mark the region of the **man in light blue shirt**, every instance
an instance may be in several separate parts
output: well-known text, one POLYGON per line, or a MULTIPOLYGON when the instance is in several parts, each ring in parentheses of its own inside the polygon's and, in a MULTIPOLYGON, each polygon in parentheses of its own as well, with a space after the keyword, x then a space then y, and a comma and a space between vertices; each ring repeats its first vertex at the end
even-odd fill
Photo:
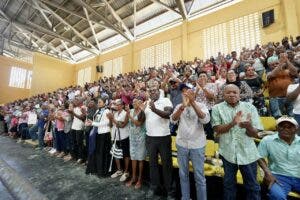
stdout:
POLYGON ((278 133, 273 135, 264 137, 260 143, 258 148, 261 159, 259 160, 259 164, 263 170, 265 174, 264 178, 267 185, 269 189, 269 198, 273 200, 286 199, 289 192, 292 191, 300 192, 300 137, 296 135, 298 127, 298 123, 294 118, 283 116, 277 120, 277 127, 278 133), (267 163, 264 158, 268 158, 268 165, 267 163))

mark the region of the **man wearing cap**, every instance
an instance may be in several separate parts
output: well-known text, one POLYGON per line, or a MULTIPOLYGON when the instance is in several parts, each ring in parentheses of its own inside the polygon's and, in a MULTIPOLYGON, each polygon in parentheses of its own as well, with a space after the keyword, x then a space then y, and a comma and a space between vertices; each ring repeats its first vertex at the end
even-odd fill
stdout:
MULTIPOLYGON (((182 96, 181 91, 179 87, 181 80, 176 77, 172 74, 167 74, 161 86, 161 88, 166 92, 164 93, 170 94, 170 99, 173 105, 173 107, 176 107, 178 104, 182 103, 182 96), (169 81, 170 87, 168 88, 166 87, 167 83, 167 81, 169 81), (173 76, 170 78, 168 77, 173 76)), ((172 135, 176 135, 177 127, 178 129, 178 124, 176 123, 170 123, 170 131, 172 135)))
POLYGON ((172 198, 172 190, 171 186, 172 182, 172 172, 171 137, 169 127, 169 118, 172 112, 172 103, 168 98, 164 98, 160 96, 159 85, 157 81, 149 81, 148 84, 149 91, 150 101, 146 103, 144 110, 146 117, 145 123, 146 127, 146 148, 149 154, 149 161, 150 175, 151 189, 147 195, 149 198, 156 194, 160 193, 161 189, 165 189, 167 192, 170 199, 172 198), (160 155, 162 161, 164 188, 161 187, 160 180, 158 160, 158 155, 160 155))
POLYGON ((244 186, 246 190, 247 199, 256 200, 260 199, 260 187, 256 180, 257 168, 257 160, 260 158, 255 144, 252 137, 257 137, 258 130, 262 130, 263 128, 260 122, 260 118, 256 109, 252 103, 240 101, 240 90, 235 84, 229 84, 225 86, 223 93, 225 101, 215 105, 212 109, 212 125, 215 131, 220 138, 219 141, 219 152, 223 161, 224 171, 225 172, 223 184, 224 188, 224 199, 229 200, 236 199, 236 176, 238 169, 240 169, 244 182, 244 186))
POLYGON ((283 116, 278 119, 276 123, 278 133, 263 138, 258 146, 258 150, 261 157, 258 162, 265 174, 264 178, 265 182, 268 186, 269 192, 269 199, 276 200, 287 199, 288 192, 293 191, 300 192, 300 137, 296 135, 298 127, 298 123, 295 119, 291 117, 283 116), (268 165, 265 159, 266 157, 268 160, 268 165))
POLYGON ((178 105, 175 109, 173 113, 170 118, 172 122, 179 122, 178 133, 176 139, 176 143, 178 156, 177 156, 179 167, 179 173, 182 197, 181 200, 189 200, 190 198, 189 164, 189 160, 191 160, 193 166, 196 185, 197 200, 198 199, 204 200, 207 199, 206 192, 206 182, 204 174, 204 167, 206 138, 204 130, 203 125, 208 123, 210 119, 210 115, 208 110, 205 104, 201 103, 195 101, 195 93, 185 84, 181 84, 180 88, 182 91, 183 103, 178 105))

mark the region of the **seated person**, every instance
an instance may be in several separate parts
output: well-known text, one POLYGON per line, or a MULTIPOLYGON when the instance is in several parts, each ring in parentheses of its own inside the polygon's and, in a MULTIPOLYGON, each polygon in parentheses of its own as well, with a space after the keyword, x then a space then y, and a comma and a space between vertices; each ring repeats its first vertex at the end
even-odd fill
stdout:
POLYGON ((293 191, 300 192, 300 137, 296 135, 298 124, 296 120, 292 117, 282 116, 277 121, 277 127, 278 133, 263 138, 258 147, 258 150, 261 157, 258 162, 265 174, 264 180, 268 186, 269 192, 269 199, 273 200, 286 199, 289 192, 293 191), (265 159, 266 157, 268 160, 268 165, 265 159))

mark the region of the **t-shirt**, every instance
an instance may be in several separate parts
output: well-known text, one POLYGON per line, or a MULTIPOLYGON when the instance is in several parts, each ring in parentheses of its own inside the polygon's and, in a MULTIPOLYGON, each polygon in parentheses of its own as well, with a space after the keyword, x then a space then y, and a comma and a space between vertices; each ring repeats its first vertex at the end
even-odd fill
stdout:
MULTIPOLYGON (((294 99, 293 106, 293 113, 296 114, 300 114, 300 96, 299 94, 295 100, 294 99)), ((292 84, 288 86, 287 90, 287 94, 289 94, 295 90, 298 86, 300 84, 292 84)))
MULTIPOLYGON (((74 130, 83 130, 84 126, 84 122, 80 119, 75 116, 74 117, 72 125, 71 129, 72 128, 74 130)), ((75 107, 74 109, 74 113, 77 115, 82 115, 82 112, 80 107, 75 107)))
MULTIPOLYGON (((149 136, 159 137, 160 136, 165 136, 170 135, 169 124, 170 120, 168 119, 163 118, 158 115, 151 110, 148 102, 147 106, 145 110, 146 119, 145 123, 147 132, 145 133, 149 136)), ((160 110, 164 110, 165 107, 173 107, 171 101, 167 98, 159 98, 158 100, 154 102, 155 107, 160 110)))
MULTIPOLYGON (((119 138, 118 132, 116 132, 118 129, 114 123, 112 130, 112 140, 114 140, 115 136, 115 132, 116 134, 116 139, 117 141, 125 139, 129 137, 129 128, 128 124, 123 128, 119 128, 120 132, 120 136, 119 138)), ((124 110, 123 109, 120 113, 116 112, 114 114, 114 119, 117 121, 124 122, 126 117, 126 111, 124 110)))

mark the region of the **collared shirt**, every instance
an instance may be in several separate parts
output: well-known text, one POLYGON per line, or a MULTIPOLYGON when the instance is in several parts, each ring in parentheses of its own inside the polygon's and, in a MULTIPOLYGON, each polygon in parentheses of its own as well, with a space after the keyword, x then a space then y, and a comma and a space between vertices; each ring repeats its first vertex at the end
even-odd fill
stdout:
POLYGON ((278 133, 264 137, 261 141, 258 147, 259 155, 260 153, 261 158, 268 158, 269 168, 272 173, 287 176, 300 178, 300 137, 296 135, 294 141, 289 146, 284 140, 280 139, 278 133))
POLYGON ((181 146, 185 148, 192 149, 201 148, 205 146, 206 144, 206 136, 204 131, 203 124, 207 124, 210 120, 210 117, 209 112, 207 108, 204 104, 197 102, 196 101, 197 106, 201 108, 202 112, 204 112, 206 116, 202 119, 200 119, 192 106, 186 107, 183 112, 182 112, 178 121, 176 121, 172 120, 172 117, 175 112, 179 109, 182 104, 179 104, 175 109, 173 113, 170 118, 171 122, 175 123, 179 121, 179 125, 177 134, 176 139, 176 143, 181 146))
MULTIPOLYGON (((233 126, 228 132, 220 135, 219 147, 219 153, 228 161, 235 164, 242 165, 246 165, 251 163, 259 159, 259 155, 254 140, 250 137, 246 135, 246 128, 241 128, 237 125, 233 126)), ((255 107, 250 103, 241 101, 234 107, 231 106, 225 101, 216 105, 212 109, 212 126, 214 127, 216 126, 230 123, 233 119, 237 112, 242 111, 243 117, 242 121, 247 119, 247 113, 251 114, 251 121, 253 127, 259 130, 263 130, 258 113, 255 107)))
POLYGON ((107 115, 110 111, 107 109, 100 109, 102 110, 97 110, 94 116, 93 117, 93 121, 92 126, 94 126, 98 127, 98 134, 101 134, 110 132, 110 122, 108 118, 107 119, 107 115))
MULTIPOLYGON (((148 101, 145 111, 146 119, 145 123, 147 132, 146 133, 148 136, 157 137, 165 136, 170 135, 169 123, 170 121, 171 120, 167 119, 161 117, 155 113, 150 109, 149 103, 148 101)), ((154 102, 155 107, 160 110, 164 110, 165 107, 173 107, 171 102, 170 99, 166 98, 159 98, 158 100, 154 102)))

